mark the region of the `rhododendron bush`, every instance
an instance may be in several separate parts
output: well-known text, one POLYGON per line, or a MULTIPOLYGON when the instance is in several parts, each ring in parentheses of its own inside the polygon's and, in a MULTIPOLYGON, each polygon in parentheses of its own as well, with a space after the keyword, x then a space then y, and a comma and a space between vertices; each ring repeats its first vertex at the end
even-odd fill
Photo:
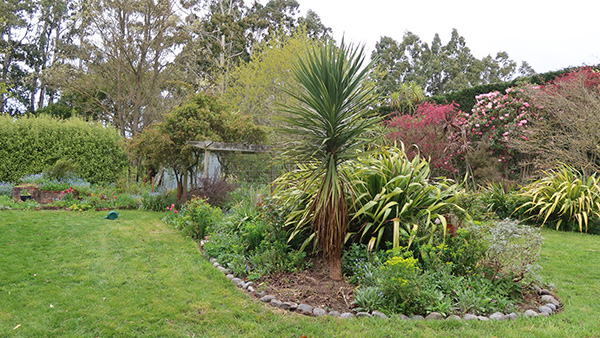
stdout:
POLYGON ((538 90, 538 86, 524 85, 509 88, 503 93, 496 91, 485 94, 478 95, 476 104, 470 113, 464 114, 471 141, 473 146, 480 143, 484 142, 488 145, 492 156, 500 162, 504 178, 510 177, 516 170, 520 156, 517 150, 511 146, 511 139, 518 138, 525 140, 529 139, 527 130, 531 122, 535 118, 534 107, 528 96, 532 90, 538 90))

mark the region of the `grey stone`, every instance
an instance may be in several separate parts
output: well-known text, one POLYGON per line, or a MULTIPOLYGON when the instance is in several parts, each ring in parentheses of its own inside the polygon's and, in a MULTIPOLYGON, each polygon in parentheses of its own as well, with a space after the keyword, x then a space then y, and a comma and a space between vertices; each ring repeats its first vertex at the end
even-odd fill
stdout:
POLYGON ((550 315, 550 313, 542 312, 539 313, 540 316, 549 317, 550 315))
POLYGON ((289 310, 296 310, 298 308, 298 304, 294 302, 284 302, 282 305, 282 306, 287 307, 289 307, 289 310))
POLYGON ((354 315, 354 314, 347 312, 343 313, 339 316, 342 318, 348 318, 348 319, 356 317, 354 315))
POLYGON ((542 289, 540 292, 540 295, 551 295, 550 291, 546 289, 542 289))
POLYGON ((472 314, 465 314, 463 317, 463 319, 467 321, 472 320, 477 320, 478 318, 478 317, 472 314))
POLYGON ((313 314, 318 317, 323 316, 327 314, 327 311, 321 308, 314 308, 313 310, 313 314))
POLYGON ((255 292, 256 291, 252 286, 248 286, 247 290, 250 292, 255 292))
POLYGON ((506 320, 507 318, 503 313, 499 312, 496 312, 489 316, 490 321, 491 320, 506 320))
POLYGON ((543 306, 546 306, 552 309, 552 311, 556 311, 557 307, 557 306, 551 303, 548 303, 543 306))
POLYGON ((232 274, 227 274, 226 277, 231 280, 236 277, 232 274))
POLYGON ((227 269, 221 266, 217 266, 217 269, 222 272, 225 273, 227 272, 227 269))
POLYGON ((490 319, 488 317, 484 316, 478 316, 477 318, 481 321, 489 321, 490 319))
POLYGON ((441 314, 437 312, 432 312, 426 316, 425 319, 426 320, 439 320, 444 319, 444 316, 441 314))
POLYGON ((394 315, 394 319, 395 318, 402 320, 409 320, 411 319, 407 316, 403 314, 396 314, 398 315, 394 315))
POLYGON ((270 302, 270 303, 272 306, 280 308, 283 303, 280 301, 276 299, 272 299, 270 302))
POLYGON ((271 302, 274 298, 275 300, 275 296, 271 295, 265 295, 260 298, 260 301, 265 302, 271 302))
POLYGON ((297 310, 305 314, 312 314, 313 310, 313 307, 309 305, 305 304, 299 304, 297 308, 297 310))
POLYGON ((263 291, 257 291, 256 293, 258 297, 263 297, 267 294, 263 291))
POLYGON ((340 313, 339 312, 334 310, 335 311, 331 311, 327 314, 330 316, 340 317, 340 313))
POLYGON ((357 312, 356 317, 372 317, 372 315, 367 312, 357 312))
POLYGON ((412 320, 423 320, 424 318, 423 316, 419 315, 414 315, 409 318, 412 320))
POLYGON ((554 311, 549 307, 544 305, 538 308, 538 311, 541 313, 546 313, 550 314, 554 311))
POLYGON ((220 265, 216 260, 213 264, 214 267, 219 267, 220 265))
POLYGON ((541 298, 542 302, 546 303, 550 303, 553 304, 558 307, 560 306, 560 304, 553 296, 549 295, 543 295, 541 298))
POLYGON ((512 312, 513 313, 510 313, 506 315, 507 319, 512 320, 514 320, 518 319, 518 315, 516 313, 512 312))
POLYGON ((210 263, 214 263, 218 261, 217 260, 216 258, 211 258, 209 259, 210 263))
POLYGON ((538 313, 533 310, 529 309, 524 312, 523 316, 527 318, 533 317, 537 317, 538 315, 538 313))
POLYGON ((375 311, 377 310, 373 311, 372 310, 372 314, 375 318, 376 317, 387 319, 389 317, 383 313, 379 311, 375 311))
POLYGON ((254 283, 252 281, 248 281, 245 286, 244 288, 246 288, 246 289, 251 286, 254 286, 254 283))
POLYGON ((461 320, 461 317, 457 315, 451 315, 447 317, 446 320, 461 320))
POLYGON ((278 307, 283 310, 290 310, 291 308, 290 309, 290 304, 287 302, 282 302, 278 307))
POLYGON ((233 278, 231 281, 235 283, 237 285, 239 285, 244 282, 239 278, 233 278))
POLYGON ((534 285, 533 288, 535 292, 539 295, 541 295, 542 289, 542 288, 536 285, 534 285))

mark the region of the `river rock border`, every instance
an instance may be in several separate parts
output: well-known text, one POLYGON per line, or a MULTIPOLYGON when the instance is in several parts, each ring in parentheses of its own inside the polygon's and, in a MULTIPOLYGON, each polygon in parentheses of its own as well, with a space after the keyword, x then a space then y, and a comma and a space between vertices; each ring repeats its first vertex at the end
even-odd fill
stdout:
MULTIPOLYGON (((275 296, 266 294, 265 292, 256 290, 252 281, 245 281, 234 276, 230 270, 224 267, 214 258, 209 257, 209 261, 230 280, 240 288, 251 294, 255 295, 260 301, 268 304, 276 308, 305 315, 318 317, 327 315, 342 318, 369 317, 376 317, 386 319, 390 317, 379 311, 365 312, 348 312, 340 313, 334 310, 330 311, 303 303, 285 302, 278 300, 275 296)), ((474 320, 482 321, 499 320, 515 320, 521 317, 527 318, 543 316, 548 317, 562 308, 561 303, 551 294, 549 290, 534 286, 536 292, 541 296, 541 300, 544 305, 539 306, 538 311, 529 309, 522 313, 516 313, 514 312, 507 314, 496 312, 488 316, 483 316, 471 314, 466 314, 461 317, 457 315, 451 315, 446 317, 438 312, 433 312, 424 317, 420 315, 414 315, 410 317, 402 314, 393 315, 392 318, 397 318, 405 320, 463 320, 467 321, 474 320)), ((201 248, 204 244, 202 240, 201 248)))

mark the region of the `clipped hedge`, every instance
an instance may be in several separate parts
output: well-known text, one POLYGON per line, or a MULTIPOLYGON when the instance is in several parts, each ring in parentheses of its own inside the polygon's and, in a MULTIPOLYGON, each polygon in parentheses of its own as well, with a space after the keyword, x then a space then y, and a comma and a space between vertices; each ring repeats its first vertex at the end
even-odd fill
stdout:
POLYGON ((77 164, 77 174, 91 183, 109 183, 120 177, 128 164, 128 160, 123 145, 123 141, 115 129, 103 127, 100 123, 92 123, 79 119, 61 120, 46 116, 14 118, 4 114, 0 119, 0 181, 17 182, 21 177, 42 172, 61 159, 73 159, 77 164))

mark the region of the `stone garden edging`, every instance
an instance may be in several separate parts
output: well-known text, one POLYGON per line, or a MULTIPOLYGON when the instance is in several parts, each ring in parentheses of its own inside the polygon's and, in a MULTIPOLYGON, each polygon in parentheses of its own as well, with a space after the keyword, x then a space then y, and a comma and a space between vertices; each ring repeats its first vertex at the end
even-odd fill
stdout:
MULTIPOLYGON (((252 281, 245 281, 234 276, 230 270, 224 267, 214 258, 209 257, 209 261, 230 280, 240 288, 251 294, 255 295, 260 301, 268 304, 276 308, 305 315, 318 317, 326 315, 342 318, 369 317, 390 318, 383 313, 378 311, 366 312, 348 312, 340 313, 334 310, 330 311, 303 303, 285 302, 278 300, 275 296, 266 294, 264 292, 256 290, 252 281)), ((558 300, 552 295, 549 290, 540 288, 535 285, 535 290, 541 297, 543 305, 539 306, 538 311, 529 309, 522 313, 516 313, 514 312, 507 314, 496 312, 488 316, 480 316, 472 314, 466 314, 461 317, 457 315, 451 315, 446 317, 437 312, 433 312, 424 317, 420 315, 414 315, 410 317, 402 314, 393 315, 392 317, 407 320, 477 320, 481 321, 498 320, 515 320, 520 317, 528 318, 542 316, 549 317, 563 307, 558 300)), ((205 241, 201 241, 200 247, 202 247, 205 241)))

